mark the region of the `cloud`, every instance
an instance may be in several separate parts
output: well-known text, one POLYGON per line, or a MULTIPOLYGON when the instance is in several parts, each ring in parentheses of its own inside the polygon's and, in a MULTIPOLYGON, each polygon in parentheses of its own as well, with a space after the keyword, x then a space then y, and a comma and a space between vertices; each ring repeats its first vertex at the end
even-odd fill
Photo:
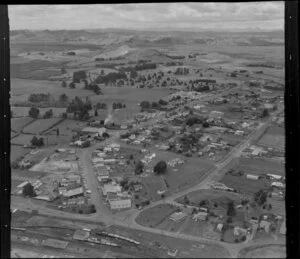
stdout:
POLYGON ((109 4, 87 5, 19 5, 9 6, 9 11, 10 25, 11 29, 81 29, 114 27, 123 28, 148 28, 152 26, 154 28, 182 28, 184 23, 185 28, 198 29, 204 29, 208 27, 212 30, 215 25, 215 29, 222 28, 226 29, 235 27, 247 29, 249 26, 264 29, 283 29, 284 19, 284 2, 278 2, 213 3, 194 3, 158 3, 136 4, 109 4))

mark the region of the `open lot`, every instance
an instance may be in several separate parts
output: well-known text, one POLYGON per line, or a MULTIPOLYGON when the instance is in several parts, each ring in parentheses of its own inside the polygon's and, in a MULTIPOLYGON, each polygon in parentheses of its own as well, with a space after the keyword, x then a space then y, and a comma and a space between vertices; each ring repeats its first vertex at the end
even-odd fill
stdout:
POLYGON ((40 119, 36 120, 25 127, 24 127, 23 131, 24 133, 33 134, 41 134, 45 131, 58 124, 62 119, 60 118, 50 118, 48 119, 40 119))
MULTIPOLYGON (((33 120, 29 117, 29 113, 30 107, 24 106, 14 106, 16 107, 11 107, 11 109, 13 112, 14 117, 26 117, 26 119, 30 119, 33 120)), ((49 110, 52 109, 53 113, 53 117, 56 117, 61 118, 62 114, 62 113, 66 112, 66 108, 49 107, 47 108, 39 108, 39 117, 42 118, 45 113, 49 110)), ((21 119, 23 118, 13 118, 13 120, 16 120, 21 119)))
POLYGON ((263 146, 273 148, 277 150, 284 150, 285 146, 285 130, 283 127, 275 126, 270 126, 266 131, 264 135, 258 140, 257 144, 263 146))

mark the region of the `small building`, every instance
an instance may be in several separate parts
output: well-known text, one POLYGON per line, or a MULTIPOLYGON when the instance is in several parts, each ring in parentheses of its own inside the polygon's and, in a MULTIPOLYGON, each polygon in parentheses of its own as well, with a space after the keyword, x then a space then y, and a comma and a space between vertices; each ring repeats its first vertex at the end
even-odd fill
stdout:
POLYGON ((259 179, 259 175, 247 174, 246 177, 248 179, 254 180, 258 180, 259 179))
POLYGON ((108 201, 111 209, 113 210, 116 209, 122 209, 131 208, 131 199, 127 198, 123 199, 110 200, 108 201))
POLYGON ((28 184, 30 182, 26 181, 22 183, 17 186, 17 188, 22 188, 28 184))
POLYGON ((265 220, 263 220, 259 223, 259 227, 264 229, 266 233, 269 233, 271 223, 265 220))
POLYGON ((73 239, 78 240, 85 240, 90 236, 90 232, 83 230, 76 230, 73 236, 73 239))
POLYGON ((271 174, 267 174, 267 176, 271 178, 272 180, 272 178, 278 180, 282 179, 283 177, 281 175, 271 174))
POLYGON ((206 212, 200 212, 202 211, 198 212, 197 214, 193 215, 193 220, 198 221, 198 220, 203 221, 205 221, 207 219, 208 213, 206 212))
POLYGON ((282 188, 286 187, 285 186, 283 183, 279 182, 272 182, 272 184, 271 185, 275 187, 282 188))
POLYGON ((176 212, 172 214, 169 218, 171 220, 177 222, 183 220, 187 215, 186 213, 180 212, 176 212))
POLYGON ((44 240, 43 239, 42 243, 44 246, 48 246, 51 247, 64 249, 68 246, 69 242, 65 241, 63 241, 55 239, 49 239, 51 238, 44 240))

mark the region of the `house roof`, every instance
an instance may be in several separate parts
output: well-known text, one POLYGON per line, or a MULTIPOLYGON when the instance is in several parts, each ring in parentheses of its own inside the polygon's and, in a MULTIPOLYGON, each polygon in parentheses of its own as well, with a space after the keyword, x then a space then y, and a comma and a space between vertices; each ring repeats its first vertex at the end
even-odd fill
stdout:
POLYGON ((73 239, 82 240, 87 239, 90 235, 91 234, 87 231, 83 230, 78 230, 74 233, 73 238, 73 239))
POLYGON ((43 245, 50 246, 52 247, 65 249, 69 243, 69 242, 59 240, 55 239, 45 239, 47 240, 43 240, 43 245))

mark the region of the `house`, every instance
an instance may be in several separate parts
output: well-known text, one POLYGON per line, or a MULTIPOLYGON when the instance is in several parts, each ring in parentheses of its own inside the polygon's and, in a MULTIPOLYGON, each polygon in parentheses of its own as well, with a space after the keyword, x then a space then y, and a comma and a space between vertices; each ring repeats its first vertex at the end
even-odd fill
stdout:
POLYGON ((116 209, 122 209, 131 208, 131 199, 127 198, 123 199, 110 200, 108 201, 111 209, 113 210, 116 209))
POLYGON ((247 229, 241 228, 237 226, 235 228, 234 226, 234 231, 233 231, 235 236, 237 236, 241 234, 244 235, 247 233, 247 229))
POLYGON ((259 179, 259 175, 247 174, 246 177, 248 179, 254 180, 258 180, 259 179))
POLYGON ((272 178, 278 180, 282 179, 283 177, 279 175, 273 174, 267 174, 267 176, 271 178, 272 180, 272 178))
POLYGON ((244 131, 238 130, 236 130, 234 134, 237 135, 241 136, 244 135, 244 131))
POLYGON ((269 233, 271 223, 265 220, 263 220, 259 223, 259 227, 264 229, 266 233, 269 233))
POLYGON ((82 241, 87 239, 90 235, 90 232, 83 230, 79 229, 81 230, 76 230, 73 236, 73 239, 82 241))
POLYGON ((172 251, 168 251, 167 253, 169 256, 176 257, 176 256, 178 252, 177 248, 176 250, 172 251))
POLYGON ((198 220, 203 221, 205 221, 207 219, 208 213, 206 212, 200 212, 202 211, 198 212, 197 214, 193 215, 193 220, 198 221, 198 220))
POLYGON ((171 220, 177 222, 183 219, 187 216, 187 214, 182 212, 176 212, 172 214, 169 218, 171 220))

